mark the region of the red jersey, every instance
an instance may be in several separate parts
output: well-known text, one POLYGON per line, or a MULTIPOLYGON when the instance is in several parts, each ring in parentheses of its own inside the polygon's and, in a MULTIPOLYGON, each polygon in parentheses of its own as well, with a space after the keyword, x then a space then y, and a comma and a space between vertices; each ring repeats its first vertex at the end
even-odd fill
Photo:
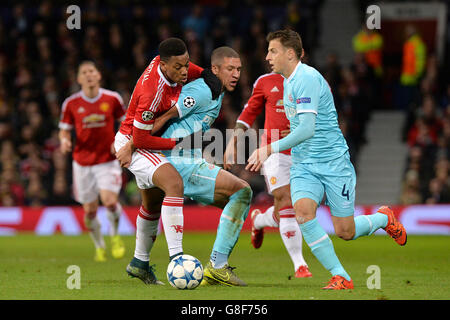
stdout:
POLYGON ((115 160, 115 156, 111 152, 111 146, 115 138, 115 121, 124 119, 125 109, 121 96, 116 92, 101 88, 97 96, 93 98, 89 98, 84 94, 82 90, 70 96, 63 102, 61 115, 59 125, 60 129, 68 130, 75 129, 76 137, 75 147, 73 151, 73 159, 82 166, 88 166, 115 160))
MULTIPOLYGON (((125 120, 121 123, 120 132, 125 135, 133 135, 133 130, 140 129, 150 133, 155 119, 164 113, 176 103, 180 94, 182 86, 168 81, 160 69, 160 56, 154 58, 138 80, 133 91, 128 108, 125 120)), ((203 69, 190 62, 188 70, 188 81, 199 78, 203 69)))
MULTIPOLYGON (((281 138, 280 134, 273 136, 271 130, 278 130, 280 131, 289 129, 289 121, 286 116, 283 104, 283 78, 280 74, 270 73, 261 76, 254 82, 252 94, 239 117, 238 118, 237 122, 244 124, 248 128, 250 128, 259 114, 263 113, 263 108, 265 108, 265 121, 264 125, 265 133, 261 139, 261 144, 264 145, 266 140, 268 144, 281 138)), ((281 152, 286 154, 290 154, 290 149, 281 152)))

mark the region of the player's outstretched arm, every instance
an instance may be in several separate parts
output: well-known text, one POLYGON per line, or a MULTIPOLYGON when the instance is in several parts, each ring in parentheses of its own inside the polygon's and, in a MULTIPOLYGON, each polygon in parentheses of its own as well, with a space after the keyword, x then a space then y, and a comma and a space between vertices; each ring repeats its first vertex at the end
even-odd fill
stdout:
POLYGON ((153 130, 152 128, 151 134, 154 135, 160 131, 170 119, 176 118, 180 117, 179 116, 178 110, 176 106, 171 107, 169 110, 159 117, 155 119, 155 121, 153 125, 153 130))
POLYGON ((298 115, 299 124, 296 128, 283 138, 277 141, 271 143, 272 153, 277 153, 291 148, 310 138, 314 135, 315 131, 316 114, 312 112, 303 112, 298 115))
POLYGON ((247 130, 247 128, 244 124, 237 122, 234 129, 233 135, 227 145, 223 158, 223 166, 225 170, 230 170, 232 165, 236 163, 237 159, 237 142, 243 132, 247 130))
POLYGON ((298 117, 299 121, 299 125, 285 137, 268 145, 255 150, 249 158, 246 170, 253 171, 258 171, 261 167, 264 161, 273 153, 277 153, 291 148, 314 136, 315 130, 315 126, 316 114, 312 112, 303 112, 305 113, 300 113, 298 117))
POLYGON ((231 169, 231 164, 236 163, 237 157, 237 141, 240 139, 243 132, 250 128, 253 124, 256 119, 262 112, 266 103, 266 95, 264 89, 264 82, 259 79, 254 82, 252 94, 242 111, 238 118, 234 129, 234 133, 227 146, 224 155, 224 169, 228 170, 231 169))

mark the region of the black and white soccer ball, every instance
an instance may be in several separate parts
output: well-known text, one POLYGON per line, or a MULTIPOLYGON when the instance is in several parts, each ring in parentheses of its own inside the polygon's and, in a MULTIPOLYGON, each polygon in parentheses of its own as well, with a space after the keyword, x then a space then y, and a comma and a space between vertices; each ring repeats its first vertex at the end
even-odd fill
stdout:
POLYGON ((194 289, 199 286, 203 278, 203 269, 202 265, 198 259, 190 255, 184 254, 178 256, 171 260, 168 266, 167 271, 167 278, 170 284, 174 287, 178 289, 194 289))

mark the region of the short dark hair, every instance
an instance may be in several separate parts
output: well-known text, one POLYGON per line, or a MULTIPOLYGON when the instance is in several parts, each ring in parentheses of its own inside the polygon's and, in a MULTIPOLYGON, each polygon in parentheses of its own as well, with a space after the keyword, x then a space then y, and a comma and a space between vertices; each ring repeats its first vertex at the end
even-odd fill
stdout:
POLYGON ((227 46, 223 46, 218 48, 214 49, 211 55, 211 65, 215 65, 219 64, 220 65, 223 61, 224 58, 240 58, 239 54, 233 49, 227 46))
POLYGON ((187 48, 186 45, 182 39, 172 37, 165 40, 160 43, 159 48, 160 59, 163 61, 167 61, 173 56, 177 56, 185 54, 187 52, 187 48))
POLYGON ((273 40, 278 39, 283 46, 287 48, 292 48, 295 52, 297 56, 298 59, 300 59, 302 55, 303 46, 302 45, 302 41, 300 35, 296 32, 292 30, 288 29, 284 29, 286 30, 280 30, 272 32, 270 32, 267 36, 266 40, 269 42, 273 40))
POLYGON ((99 70, 99 69, 94 61, 90 60, 84 60, 80 62, 77 69, 77 72, 78 74, 82 66, 86 65, 90 65, 94 67, 95 69, 99 70))

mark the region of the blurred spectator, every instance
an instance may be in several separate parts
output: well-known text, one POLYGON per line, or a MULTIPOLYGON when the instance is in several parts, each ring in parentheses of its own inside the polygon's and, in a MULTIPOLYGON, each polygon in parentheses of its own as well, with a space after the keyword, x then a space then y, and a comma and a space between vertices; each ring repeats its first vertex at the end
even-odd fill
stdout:
POLYGON ((425 148, 431 146, 436 145, 437 141, 437 134, 434 127, 427 124, 425 117, 419 117, 416 121, 415 125, 410 129, 408 136, 408 144, 411 146, 417 145, 425 148))
POLYGON ((427 205, 428 204, 449 203, 450 203, 450 188, 448 184, 444 182, 437 178, 435 178, 430 181, 429 186, 428 196, 426 200, 427 205))
POLYGON ((342 80, 342 67, 339 60, 338 53, 332 52, 327 55, 326 63, 323 68, 322 73, 324 77, 327 81, 330 86, 332 92, 337 93, 342 80))
POLYGON ((373 71, 377 77, 381 77, 383 73, 382 55, 383 43, 383 38, 379 32, 375 29, 368 29, 365 23, 362 28, 353 38, 353 48, 355 53, 359 53, 363 54, 366 62, 369 67, 373 69, 373 71))
POLYGON ((406 40, 403 46, 402 71, 400 80, 402 85, 407 86, 413 86, 417 85, 420 78, 422 76, 425 69, 426 57, 426 47, 421 37, 414 26, 411 24, 406 26, 405 31, 405 36, 406 40))
POLYGON ((417 93, 420 81, 425 71, 427 50, 426 46, 414 25, 408 24, 405 28, 405 41, 403 46, 402 67, 400 79, 400 94, 399 107, 404 110, 408 108, 414 97, 417 93))
POLYGON ((184 30, 191 30, 194 32, 196 39, 203 39, 205 36, 209 27, 209 22, 207 18, 204 14, 202 5, 197 4, 192 7, 191 14, 182 21, 182 26, 184 30))
POLYGON ((420 187, 419 174, 416 170, 412 169, 407 172, 403 187, 400 201, 402 205, 409 205, 418 204, 422 203, 422 198, 420 192, 420 187))

